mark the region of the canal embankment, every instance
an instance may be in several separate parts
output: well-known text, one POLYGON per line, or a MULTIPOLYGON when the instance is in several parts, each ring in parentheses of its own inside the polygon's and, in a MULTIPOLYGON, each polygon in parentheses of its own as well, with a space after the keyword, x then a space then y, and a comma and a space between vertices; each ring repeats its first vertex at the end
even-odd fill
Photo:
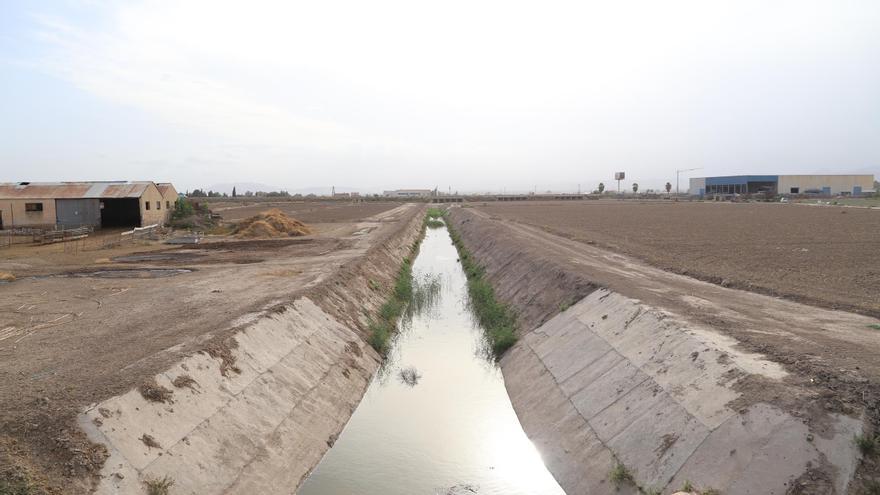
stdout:
POLYGON ((144 493, 146 487, 172 483, 174 493, 291 493, 329 449, 355 409, 382 359, 367 342, 369 325, 390 294, 401 265, 412 253, 422 232, 424 208, 413 206, 391 221, 398 222, 363 255, 347 263, 328 278, 309 288, 291 287, 289 301, 275 304, 259 313, 240 317, 240 330, 199 353, 189 355, 138 388, 90 406, 79 417, 79 424, 91 441, 105 446, 108 453, 95 493, 144 493))
MULTIPOLYGON (((650 305, 625 283, 605 284, 612 277, 631 282, 636 277, 651 277, 651 290, 682 298, 699 298, 700 290, 681 290, 685 281, 664 282, 671 274, 639 268, 631 261, 615 255, 603 255, 535 229, 526 230, 465 208, 451 208, 447 218, 467 251, 481 267, 499 299, 518 312, 519 339, 500 361, 508 393, 523 427, 542 455, 545 463, 567 493, 668 493, 686 486, 728 494, 765 493, 847 493, 861 457, 853 439, 863 431, 862 412, 829 393, 811 385, 813 379, 770 352, 759 352, 761 342, 743 340, 676 308, 650 305)), ((763 332, 785 334, 786 328, 766 328, 766 322, 720 305, 706 310, 715 311, 716 317, 749 321, 763 332)), ((733 295, 730 300, 756 298, 754 305, 779 306, 774 299, 754 294, 733 295)))

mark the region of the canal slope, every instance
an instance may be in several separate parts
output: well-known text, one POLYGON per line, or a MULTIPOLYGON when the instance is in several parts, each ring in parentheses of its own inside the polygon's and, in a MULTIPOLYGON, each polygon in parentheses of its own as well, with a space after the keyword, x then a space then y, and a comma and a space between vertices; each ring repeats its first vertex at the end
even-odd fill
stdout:
POLYGON ((95 494, 141 494, 148 484, 173 481, 173 493, 225 494, 240 493, 291 493, 325 453, 348 420, 379 365, 380 358, 366 342, 368 318, 377 311, 387 297, 403 259, 410 255, 422 229, 424 206, 411 205, 363 224, 363 232, 372 231, 371 247, 318 284, 308 288, 290 287, 290 293, 278 295, 290 301, 274 304, 261 312, 240 317, 237 323, 241 328, 224 341, 184 358, 137 389, 93 404, 79 416, 79 424, 93 442, 106 446, 108 454, 95 494))
POLYGON ((862 341, 877 346, 865 332, 869 319, 715 286, 648 267, 627 258, 549 234, 538 229, 491 218, 467 208, 452 208, 448 218, 471 254, 482 264, 499 297, 520 313, 520 341, 500 360, 506 385, 522 426, 541 452, 549 469, 568 493, 615 493, 611 472, 631 473, 634 483, 621 485, 622 491, 673 491, 687 484, 728 494, 763 493, 847 493, 860 459, 853 438, 862 432, 864 407, 854 399, 855 391, 869 381, 839 363, 814 361, 811 367, 780 354, 787 344, 781 338, 796 340, 807 356, 825 355, 811 325, 835 328, 838 347, 862 341), (835 366, 849 388, 830 382, 821 367, 835 366))

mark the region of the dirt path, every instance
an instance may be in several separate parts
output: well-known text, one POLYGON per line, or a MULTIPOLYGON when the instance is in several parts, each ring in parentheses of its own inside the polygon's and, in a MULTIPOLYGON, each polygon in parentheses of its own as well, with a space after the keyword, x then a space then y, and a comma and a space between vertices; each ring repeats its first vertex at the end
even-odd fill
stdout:
POLYGON ((367 251, 398 231, 416 211, 415 205, 404 205, 355 222, 335 224, 314 237, 277 241, 246 241, 144 253, 145 258, 102 264, 101 269, 186 269, 192 271, 161 278, 84 276, 67 276, 68 267, 56 276, 25 277, 11 284, 0 285, 0 468, 26 470, 39 479, 42 472, 48 478, 47 485, 69 484, 64 493, 83 491, 85 477, 104 461, 102 452, 95 451, 74 425, 74 415, 86 406, 130 389, 174 362, 221 339, 277 305, 290 301, 326 280, 348 262, 364 256, 367 251))

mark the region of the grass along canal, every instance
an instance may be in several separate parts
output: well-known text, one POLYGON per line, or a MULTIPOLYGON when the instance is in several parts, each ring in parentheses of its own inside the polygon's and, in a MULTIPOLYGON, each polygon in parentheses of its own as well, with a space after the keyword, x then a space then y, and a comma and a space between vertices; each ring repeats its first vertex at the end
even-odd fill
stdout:
POLYGON ((388 347, 386 363, 370 385, 362 401, 335 444, 298 491, 298 495, 418 495, 446 494, 565 495, 546 469, 538 453, 523 431, 508 398, 501 372, 491 357, 491 347, 468 305, 467 280, 447 230, 441 227, 428 229, 413 266, 415 308, 404 313, 388 347))

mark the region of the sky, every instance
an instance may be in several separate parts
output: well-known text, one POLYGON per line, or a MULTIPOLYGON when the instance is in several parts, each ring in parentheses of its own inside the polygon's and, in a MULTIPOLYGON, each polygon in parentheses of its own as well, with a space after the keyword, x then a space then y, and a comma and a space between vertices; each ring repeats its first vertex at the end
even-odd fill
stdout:
POLYGON ((880 3, 875 0, 604 1, 504 0, 387 1, 205 0, 134 1, 72 0, 2 0, 0 10, 0 181, 111 180, 171 181, 181 190, 231 183, 260 183, 290 190, 335 187, 369 192, 395 188, 435 188, 457 191, 593 190, 600 181, 609 185, 618 170, 645 189, 675 181, 676 170, 696 168, 680 177, 750 173, 880 173, 880 3))

